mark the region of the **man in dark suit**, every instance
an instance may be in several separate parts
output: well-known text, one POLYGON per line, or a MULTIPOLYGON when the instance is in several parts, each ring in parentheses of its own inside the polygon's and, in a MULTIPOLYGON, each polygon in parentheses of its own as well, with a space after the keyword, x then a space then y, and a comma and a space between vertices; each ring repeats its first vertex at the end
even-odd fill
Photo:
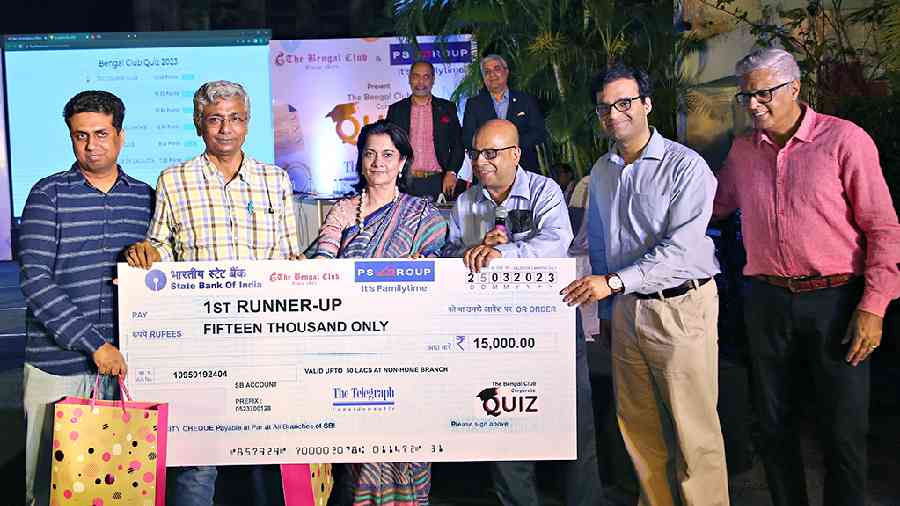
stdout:
POLYGON ((457 179, 456 173, 462 165, 464 153, 456 107, 453 102, 433 96, 431 92, 434 82, 435 73, 433 65, 426 61, 417 61, 410 67, 409 79, 412 95, 389 106, 387 119, 409 132, 414 154, 410 182, 407 188, 408 193, 415 196, 429 197, 434 200, 442 193, 451 199, 457 179))
POLYGON ((543 116, 535 98, 527 93, 509 89, 508 84, 509 70, 506 62, 500 55, 488 55, 481 60, 481 69, 485 88, 467 101, 463 123, 463 142, 467 149, 471 149, 474 133, 486 122, 494 118, 505 119, 513 123, 518 131, 522 152, 520 165, 527 170, 540 173, 536 146, 545 142, 547 135, 543 116))

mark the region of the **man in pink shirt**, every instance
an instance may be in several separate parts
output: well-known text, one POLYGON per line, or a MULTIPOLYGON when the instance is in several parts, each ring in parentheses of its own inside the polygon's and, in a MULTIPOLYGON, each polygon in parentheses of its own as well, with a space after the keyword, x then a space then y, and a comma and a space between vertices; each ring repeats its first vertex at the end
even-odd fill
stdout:
POLYGON ((453 198, 458 172, 463 163, 464 151, 456 106, 453 102, 431 95, 435 79, 434 65, 428 61, 416 61, 409 69, 410 96, 390 105, 386 119, 402 127, 409 135, 414 154, 414 164, 412 168, 406 192, 414 196, 427 197, 434 201, 442 193, 449 199, 453 198))
POLYGON ((794 57, 780 49, 760 49, 749 54, 734 66, 741 92, 735 96, 751 115, 755 129, 736 138, 720 174, 713 217, 724 218, 740 207, 747 262, 743 273, 750 278, 745 304, 748 340, 763 439, 761 449, 774 506, 804 506, 808 504, 799 440, 791 422, 797 403, 792 397, 791 380, 804 380, 792 373, 795 359, 808 363, 826 455, 825 505, 864 506, 866 493, 868 412, 870 384, 868 359, 881 343, 883 316, 890 301, 900 295, 900 226, 880 167, 877 149, 870 137, 853 123, 817 112, 799 100, 800 72, 794 57))

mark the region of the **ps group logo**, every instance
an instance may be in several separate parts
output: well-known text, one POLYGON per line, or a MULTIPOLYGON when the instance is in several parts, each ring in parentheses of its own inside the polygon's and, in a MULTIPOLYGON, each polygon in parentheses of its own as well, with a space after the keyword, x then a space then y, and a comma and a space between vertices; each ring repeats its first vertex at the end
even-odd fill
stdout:
POLYGON ((145 283, 148 288, 153 291, 159 291, 163 289, 166 285, 167 279, 164 273, 157 269, 153 269, 146 274, 145 279, 145 283))
POLYGON ((435 278, 435 261, 357 261, 355 265, 355 282, 433 282, 435 278))
POLYGON ((427 61, 434 64, 461 63, 468 63, 472 61, 473 50, 471 41, 446 41, 444 42, 420 43, 417 50, 410 44, 390 44, 389 48, 390 54, 390 65, 394 66, 401 65, 409 65, 416 61, 427 61))

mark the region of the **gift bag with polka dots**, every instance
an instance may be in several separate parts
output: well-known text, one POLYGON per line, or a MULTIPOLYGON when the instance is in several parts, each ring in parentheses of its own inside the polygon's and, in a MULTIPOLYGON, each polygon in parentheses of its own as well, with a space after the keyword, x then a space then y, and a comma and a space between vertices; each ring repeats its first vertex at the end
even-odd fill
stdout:
POLYGON ((324 463, 322 464, 284 464, 280 465, 285 506, 326 506, 328 502, 333 485, 332 468, 331 464, 324 463))
POLYGON ((120 379, 123 401, 106 401, 93 398, 67 397, 55 404, 51 478, 50 506, 165 506, 165 461, 168 406, 164 403, 133 402, 120 379))

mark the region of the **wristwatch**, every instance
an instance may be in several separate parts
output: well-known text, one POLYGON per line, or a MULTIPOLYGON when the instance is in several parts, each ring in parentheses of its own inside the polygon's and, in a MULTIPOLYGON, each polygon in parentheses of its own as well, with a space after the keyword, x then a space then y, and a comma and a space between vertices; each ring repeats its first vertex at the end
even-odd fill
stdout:
POLYGON ((624 285, 620 277, 615 273, 606 275, 606 281, 610 289, 613 294, 618 294, 624 291, 624 285))

